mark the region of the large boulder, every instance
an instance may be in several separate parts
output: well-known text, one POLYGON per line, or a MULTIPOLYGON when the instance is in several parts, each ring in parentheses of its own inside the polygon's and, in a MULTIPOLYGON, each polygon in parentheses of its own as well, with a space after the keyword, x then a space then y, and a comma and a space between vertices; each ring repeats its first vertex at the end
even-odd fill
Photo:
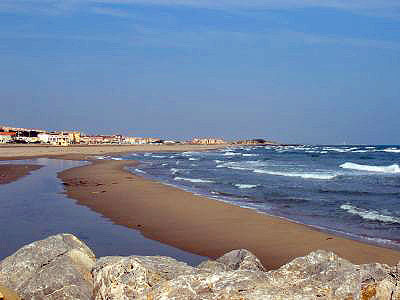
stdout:
POLYGON ((333 253, 320 250, 311 253, 306 256, 297 258, 276 270, 266 271, 259 260, 250 252, 244 249, 231 251, 214 261, 207 261, 196 267, 192 267, 168 257, 145 257, 141 256, 119 257, 102 257, 95 262, 94 254, 86 245, 70 234, 60 234, 25 246, 9 257, 0 262, 0 291, 6 300, 19 299, 15 291, 24 299, 131 299, 152 300, 173 299, 177 300, 192 299, 260 300, 277 299, 315 299, 400 300, 400 265, 393 267, 378 263, 361 265, 355 265, 333 253))
MULTIPOLYGON (((251 299, 255 300, 274 299, 349 299, 378 299, 382 300, 391 299, 400 299, 400 277, 399 268, 391 268, 387 265, 379 264, 355 265, 339 257, 333 253, 320 250, 296 259, 274 271, 264 272, 258 266, 257 259, 255 264, 247 264, 248 259, 236 259, 241 256, 237 251, 219 259, 214 263, 210 262, 201 264, 198 273, 176 277, 171 280, 162 282, 137 298, 142 299, 223 299, 251 299), (242 267, 240 262, 246 262, 242 267)), ((250 261, 254 261, 249 253, 250 261)))
POLYGON ((6 258, 0 262, 0 284, 17 291, 20 296, 25 299, 91 299, 93 291, 93 283, 91 271, 95 263, 95 257, 92 251, 82 242, 74 236, 70 234, 59 234, 40 241, 35 242, 21 248, 14 254, 6 258))
POLYGON ((94 280, 94 295, 95 299, 133 299, 144 293, 161 282, 170 280, 181 275, 186 275, 194 273, 195 269, 184 263, 168 257, 132 256, 128 257, 103 257, 98 260, 92 272, 94 280))
POLYGON ((213 272, 235 270, 244 270, 261 271, 265 271, 265 269, 260 261, 254 254, 249 251, 245 249, 240 249, 238 250, 233 250, 225 254, 216 260, 214 261, 206 261, 200 264, 198 268, 209 271, 213 272))

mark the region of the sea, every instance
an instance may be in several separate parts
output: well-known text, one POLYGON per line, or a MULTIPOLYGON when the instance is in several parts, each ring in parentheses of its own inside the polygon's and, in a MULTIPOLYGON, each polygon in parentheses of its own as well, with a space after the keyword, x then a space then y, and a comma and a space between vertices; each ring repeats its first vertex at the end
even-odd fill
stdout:
POLYGON ((299 223, 309 225, 319 230, 354 239, 400 250, 400 145, 290 145, 288 146, 247 146, 227 148, 218 150, 197 152, 134 153, 115 157, 97 157, 101 159, 129 159, 141 161, 141 165, 128 169, 133 173, 162 182, 193 193, 254 210, 260 213, 276 216, 299 223))

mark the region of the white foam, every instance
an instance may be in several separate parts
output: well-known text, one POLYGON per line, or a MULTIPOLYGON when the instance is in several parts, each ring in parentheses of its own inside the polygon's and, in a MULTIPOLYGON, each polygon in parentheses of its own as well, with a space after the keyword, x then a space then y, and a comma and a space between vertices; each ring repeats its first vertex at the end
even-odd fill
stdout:
POLYGON ((259 156, 259 154, 242 154, 242 156, 247 157, 255 156, 259 156))
POLYGON ((240 153, 230 152, 226 152, 222 155, 227 156, 243 155, 240 153))
POLYGON ((187 181, 195 183, 212 183, 214 182, 210 180, 198 179, 189 178, 179 177, 175 177, 174 180, 181 181, 187 181))
POLYGON ((134 171, 137 172, 145 174, 148 174, 146 172, 140 169, 136 168, 135 167, 134 171))
POLYGON ((234 185, 240 189, 248 189, 257 187, 257 185, 247 184, 236 184, 234 185))
POLYGON ((171 174, 176 174, 177 172, 182 171, 181 169, 173 168, 172 168, 169 170, 173 173, 171 174))
POLYGON ((298 177, 306 179, 307 179, 330 180, 335 178, 338 174, 334 174, 328 173, 330 174, 314 173, 305 173, 285 172, 280 172, 265 170, 261 169, 257 169, 252 172, 259 173, 272 175, 281 176, 294 177, 298 177))
POLYGON ((189 160, 194 161, 200 160, 197 158, 190 157, 189 160))
POLYGON ((362 153, 371 152, 368 150, 354 150, 356 151, 352 151, 352 153, 362 153))
POLYGON ((372 210, 368 210, 359 208, 355 206, 353 206, 349 204, 344 204, 340 206, 340 208, 354 215, 358 215, 360 217, 367 220, 379 221, 389 223, 399 223, 400 225, 400 218, 379 214, 379 212, 372 210))
POLYGON ((115 160, 119 161, 117 160, 123 160, 123 158, 119 158, 113 157, 110 159, 115 160))
POLYGON ((394 148, 388 148, 383 150, 384 152, 395 153, 400 153, 400 149, 394 148))
POLYGON ((166 156, 158 155, 154 155, 151 157, 158 158, 166 158, 166 156))
POLYGON ((400 169, 399 165, 395 164, 388 166, 378 166, 362 165, 354 163, 349 162, 343 163, 345 164, 340 165, 341 168, 362 171, 374 172, 387 173, 393 174, 400 173, 400 169))

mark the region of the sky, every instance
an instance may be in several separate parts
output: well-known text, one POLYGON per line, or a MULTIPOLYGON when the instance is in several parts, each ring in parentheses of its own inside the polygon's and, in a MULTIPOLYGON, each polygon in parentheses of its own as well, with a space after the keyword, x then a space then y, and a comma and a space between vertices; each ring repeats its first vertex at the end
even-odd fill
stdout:
POLYGON ((60 129, 77 129, 89 134, 95 133, 161 137, 171 139, 187 139, 193 137, 222 137, 227 139, 264 138, 286 143, 331 144, 400 144, 400 0, 123 0, 0 0, 0 124, 29 128, 60 129))

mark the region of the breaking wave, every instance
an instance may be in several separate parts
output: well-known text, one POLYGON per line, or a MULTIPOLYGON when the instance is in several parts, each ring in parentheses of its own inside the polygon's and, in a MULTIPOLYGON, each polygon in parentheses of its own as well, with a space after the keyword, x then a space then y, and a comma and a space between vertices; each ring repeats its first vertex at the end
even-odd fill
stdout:
POLYGON ((388 148, 383 150, 384 152, 395 153, 400 153, 400 149, 392 148, 388 148))
POLYGON ((188 181, 194 183, 214 183, 214 181, 201 179, 197 179, 181 177, 175 177, 174 180, 181 181, 188 181))
POLYGON ((388 166, 378 166, 362 165, 354 163, 348 162, 347 162, 339 166, 344 169, 349 169, 361 171, 375 172, 388 173, 394 174, 399 173, 400 173, 400 169, 399 165, 395 164, 388 166))
POLYGON ((234 185, 240 189, 248 189, 257 187, 259 185, 247 184, 236 184, 234 185))
POLYGON ((327 180, 331 180, 338 176, 336 175, 338 174, 331 174, 311 173, 305 173, 285 172, 280 172, 264 170, 260 169, 257 169, 252 172, 279 176, 296 177, 307 179, 327 180))
POLYGON ((347 211, 347 212, 360 217, 367 220, 378 221, 388 223, 399 223, 400 225, 400 218, 398 218, 390 216, 380 214, 379 211, 362 209, 355 206, 353 206, 349 204, 344 204, 340 206, 340 208, 347 211))

